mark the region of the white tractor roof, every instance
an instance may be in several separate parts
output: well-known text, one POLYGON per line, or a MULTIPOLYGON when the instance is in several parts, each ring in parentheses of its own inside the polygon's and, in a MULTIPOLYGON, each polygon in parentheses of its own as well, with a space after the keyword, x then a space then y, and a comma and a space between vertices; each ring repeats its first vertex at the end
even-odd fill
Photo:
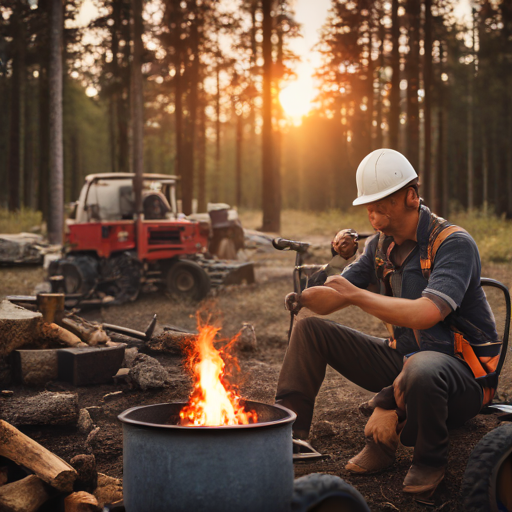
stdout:
MULTIPOLYGON (((85 179, 86 182, 90 182, 99 179, 127 179, 136 177, 134 173, 101 173, 97 174, 91 174, 86 176, 85 179)), ((159 180, 176 181, 180 179, 178 176, 161 174, 143 174, 143 180, 159 180)))

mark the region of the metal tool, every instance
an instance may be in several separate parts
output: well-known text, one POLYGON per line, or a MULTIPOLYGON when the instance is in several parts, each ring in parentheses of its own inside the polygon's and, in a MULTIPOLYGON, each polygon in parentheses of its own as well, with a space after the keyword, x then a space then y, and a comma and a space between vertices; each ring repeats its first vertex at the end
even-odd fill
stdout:
POLYGON ((151 339, 153 333, 156 326, 157 318, 157 314, 155 314, 153 318, 149 324, 145 332, 143 332, 124 327, 106 323, 102 324, 103 329, 108 330, 134 338, 139 339, 143 341, 147 341, 151 339))
MULTIPOLYGON (((291 250, 296 251, 296 258, 293 273, 294 292, 300 296, 301 292, 301 287, 300 283, 303 266, 302 262, 303 256, 307 251, 311 244, 307 242, 294 241, 281 238, 274 238, 272 244, 276 250, 291 250)), ((295 316, 298 312, 290 311, 290 324, 288 334, 288 342, 289 344, 295 316)))

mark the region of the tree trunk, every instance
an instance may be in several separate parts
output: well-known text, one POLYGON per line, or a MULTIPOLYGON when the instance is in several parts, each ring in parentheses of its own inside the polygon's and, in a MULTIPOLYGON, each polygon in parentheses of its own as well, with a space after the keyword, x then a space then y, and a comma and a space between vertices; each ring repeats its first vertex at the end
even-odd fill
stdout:
POLYGON ((191 52, 194 57, 190 66, 190 77, 188 83, 188 114, 185 122, 185 126, 183 146, 183 155, 184 161, 181 187, 182 195, 182 204, 183 212, 187 215, 192 214, 192 201, 194 193, 194 160, 195 138, 197 114, 199 78, 199 41, 198 24, 199 20, 196 0, 190 0, 187 7, 188 11, 194 13, 195 17, 190 28, 190 46, 191 52))
POLYGON ((215 134, 215 165, 212 194, 213 202, 215 203, 220 201, 220 194, 219 189, 221 178, 220 162, 221 154, 221 134, 220 111, 220 65, 219 58, 220 60, 219 50, 217 50, 216 60, 217 58, 216 67, 216 86, 215 107, 216 111, 215 134))
POLYGON ((236 167, 235 174, 236 184, 235 203, 238 208, 242 205, 242 165, 243 143, 243 113, 241 113, 236 115, 236 167))
POLYGON ((18 5, 12 17, 13 20, 14 54, 12 66, 11 89, 10 101, 11 105, 9 139, 8 175, 9 177, 9 195, 8 206, 10 211, 15 211, 20 209, 20 176, 22 153, 21 153, 23 114, 25 75, 25 43, 24 30, 21 9, 21 5, 18 5))
POLYGON ((424 47, 423 71, 424 91, 424 159, 423 186, 426 204, 432 204, 433 209, 437 210, 439 203, 439 197, 433 195, 433 191, 431 175, 431 147, 432 143, 431 138, 431 95, 432 73, 432 17, 431 6, 432 0, 425 0, 424 47))
POLYGON ((143 91, 142 70, 142 62, 143 44, 142 40, 143 28, 142 14, 143 6, 143 0, 132 0, 133 32, 133 53, 131 74, 132 100, 133 168, 134 174, 135 210, 137 214, 142 214, 142 188, 144 163, 143 156, 144 116, 143 91))
POLYGON ((271 0, 262 0, 263 22, 263 91, 262 98, 263 102, 262 115, 263 120, 262 133, 262 198, 263 220, 262 230, 268 232, 278 232, 280 229, 280 213, 276 207, 276 182, 274 171, 272 119, 272 33, 271 0))
POLYGON ((389 147, 398 151, 399 129, 400 105, 400 65, 399 42, 400 29, 398 12, 399 0, 392 0, 392 27, 391 34, 392 46, 391 61, 392 73, 390 97, 389 123, 389 147))
POLYGON ((35 160, 35 139, 37 131, 36 124, 34 120, 37 100, 34 96, 36 92, 34 85, 28 82, 26 87, 25 100, 25 116, 24 131, 25 135, 24 140, 23 179, 23 202, 25 207, 35 209, 34 194, 37 187, 34 181, 36 177, 34 172, 35 160))
POLYGON ((419 62, 420 58, 419 51, 420 25, 420 9, 421 3, 416 0, 407 0, 406 6, 408 23, 409 45, 409 51, 405 67, 407 79, 407 139, 406 155, 416 171, 419 172, 419 107, 418 100, 419 78, 419 62))
POLYGON ((64 199, 63 146, 63 104, 62 100, 63 82, 63 52, 63 5, 62 0, 51 0, 50 44, 49 102, 49 104, 50 170, 50 207, 48 217, 48 234, 49 242, 53 244, 62 244, 64 225, 64 199))
POLYGON ((367 79, 367 96, 368 100, 367 105, 367 153, 371 152, 374 148, 373 139, 373 135, 374 95, 374 65, 372 57, 373 41, 373 21, 372 16, 373 12, 372 5, 368 5, 368 56, 367 79))
POLYGON ((198 212, 206 212, 207 208, 206 199, 206 110, 205 112, 206 102, 204 87, 204 81, 201 90, 201 101, 198 131, 198 212))
POLYGON ((377 116, 376 139, 376 144, 377 148, 383 148, 383 131, 382 127, 383 111, 383 98, 382 94, 383 90, 383 81, 381 74, 385 67, 385 60, 384 45, 386 36, 385 29, 383 24, 379 24, 380 51, 379 52, 379 81, 377 107, 377 116))

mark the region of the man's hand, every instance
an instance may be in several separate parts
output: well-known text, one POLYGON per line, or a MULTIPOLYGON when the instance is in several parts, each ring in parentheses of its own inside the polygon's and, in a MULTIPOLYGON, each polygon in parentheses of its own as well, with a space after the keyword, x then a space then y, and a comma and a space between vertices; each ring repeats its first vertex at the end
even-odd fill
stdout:
POLYGON ((343 296, 350 303, 352 295, 360 290, 346 279, 339 275, 328 277, 324 285, 333 289, 343 296))
POLYGON ((302 309, 302 305, 300 301, 300 295, 294 292, 288 294, 285 298, 285 309, 296 314, 302 309))

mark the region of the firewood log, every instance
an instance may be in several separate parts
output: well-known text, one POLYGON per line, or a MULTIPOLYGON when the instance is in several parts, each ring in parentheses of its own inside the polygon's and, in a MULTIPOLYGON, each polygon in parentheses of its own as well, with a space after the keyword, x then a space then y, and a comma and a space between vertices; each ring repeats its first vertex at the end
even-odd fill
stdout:
POLYGON ((100 512, 101 510, 98 504, 98 500, 92 495, 84 491, 78 491, 80 492, 75 492, 66 497, 64 501, 65 512, 100 512))
POLYGON ((54 323, 42 323, 39 328, 42 337, 52 341, 55 341, 70 347, 85 347, 88 345, 79 340, 81 339, 66 329, 54 323))
POLYGON ((101 326, 87 321, 75 315, 63 319, 61 323, 65 328, 77 336, 83 341, 89 345, 94 346, 108 342, 110 338, 106 333, 101 326))
POLYGON ((36 475, 30 475, 23 479, 0 487, 0 511, 5 512, 35 512, 51 497, 48 489, 44 483, 36 475))
POLYGON ((77 424, 79 413, 78 398, 76 393, 62 393, 44 392, 32 397, 24 398, 16 398, 0 401, 0 417, 15 426, 26 425, 62 425, 77 424))
POLYGON ((174 354, 182 354, 187 346, 191 344, 197 336, 193 334, 174 331, 164 331, 159 335, 153 337, 145 343, 150 350, 174 354))
MULTIPOLYGON (((0 420, 0 455, 8 458, 17 464, 21 465, 34 472, 37 477, 62 492, 71 492, 73 489, 73 484, 77 477, 77 472, 68 464, 59 457, 48 450, 35 441, 18 430, 7 422, 0 420)), ((8 484, 0 489, 0 493, 2 489, 12 484, 8 484)))
POLYGON ((39 293, 37 296, 37 304, 40 312, 42 313, 44 321, 48 323, 58 322, 60 323, 64 314, 65 300, 65 295, 62 293, 39 293))

